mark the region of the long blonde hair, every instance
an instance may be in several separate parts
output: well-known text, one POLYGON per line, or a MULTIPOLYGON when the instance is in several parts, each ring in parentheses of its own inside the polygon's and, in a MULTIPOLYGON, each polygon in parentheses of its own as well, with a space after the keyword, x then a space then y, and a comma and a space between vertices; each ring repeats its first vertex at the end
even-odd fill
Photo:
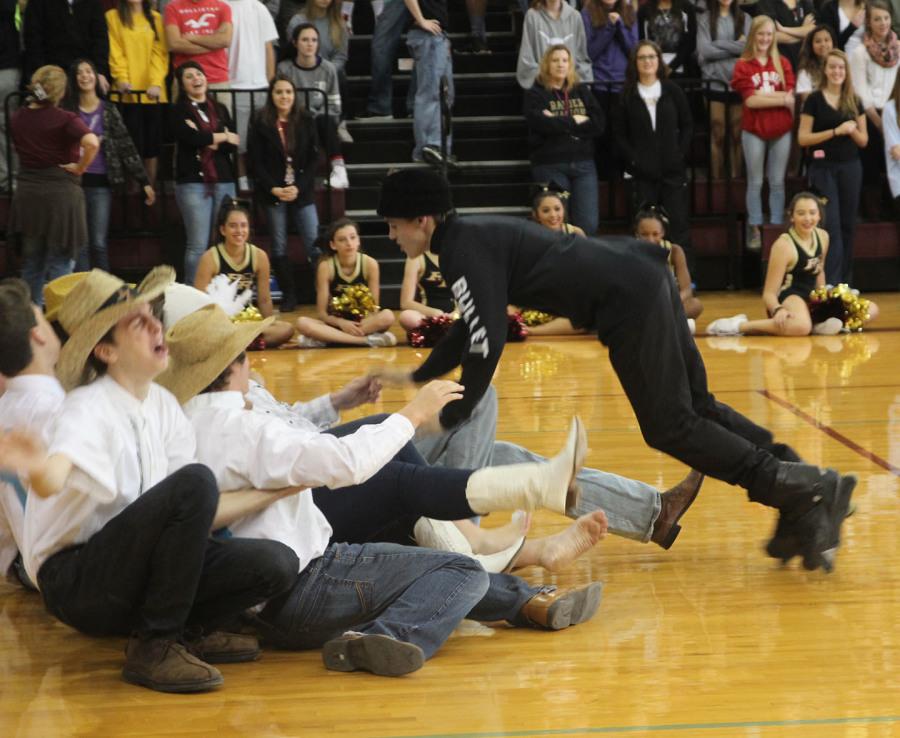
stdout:
POLYGON ((841 86, 839 96, 838 109, 842 112, 855 118, 861 114, 857 104, 858 100, 853 86, 847 54, 839 49, 833 49, 826 54, 824 62, 822 75, 823 79, 823 86, 828 83, 825 77, 825 69, 827 66, 829 58, 834 57, 842 61, 845 71, 845 78, 841 86))
POLYGON ((763 15, 759 15, 752 20, 743 51, 740 58, 746 62, 756 57, 756 36, 763 24, 768 23, 772 25, 773 35, 773 39, 768 54, 777 73, 783 84, 785 83, 783 67, 775 38, 775 22, 767 16, 763 15))
POLYGON ((569 69, 565 83, 564 88, 571 90, 579 83, 580 79, 575 69, 575 65, 570 49, 564 44, 556 44, 549 47, 545 52, 541 60, 536 78, 536 82, 544 87, 549 87, 551 78, 550 69, 550 59, 553 53, 557 51, 566 51, 569 61, 569 69))
POLYGON ((324 17, 328 19, 329 33, 332 43, 336 47, 340 47, 344 40, 347 31, 342 14, 342 6, 340 0, 332 0, 331 4, 325 9, 320 9, 313 0, 307 0, 302 11, 308 22, 312 23, 319 18, 324 17))

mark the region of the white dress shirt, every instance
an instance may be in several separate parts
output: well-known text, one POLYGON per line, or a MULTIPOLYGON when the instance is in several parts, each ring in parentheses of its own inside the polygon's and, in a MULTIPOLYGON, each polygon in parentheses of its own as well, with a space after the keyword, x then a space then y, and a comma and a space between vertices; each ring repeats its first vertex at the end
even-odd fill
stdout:
POLYGON ((74 465, 61 492, 46 499, 32 497, 26 510, 24 562, 29 575, 36 583, 38 570, 45 560, 62 549, 85 542, 142 494, 185 465, 194 461, 196 448, 194 432, 175 398, 168 390, 153 383, 145 400, 140 401, 109 377, 105 376, 88 385, 76 389, 68 395, 50 432, 49 454, 64 454, 74 465))
MULTIPOLYGON (((381 469, 414 435, 414 427, 404 416, 393 414, 380 424, 363 426, 353 434, 340 438, 288 424, 276 416, 247 408, 242 393, 227 391, 201 394, 185 404, 184 408, 197 433, 198 460, 211 468, 223 493, 247 488, 276 489, 292 486, 339 488, 364 482, 381 469)), ((311 491, 307 489, 299 494, 277 501, 264 510, 228 527, 235 535, 279 541, 292 548, 300 559, 300 570, 325 551, 332 532, 327 520, 313 503, 311 491)))
POLYGON ((292 405, 279 401, 261 384, 252 380, 248 383, 250 388, 245 397, 254 410, 266 414, 276 416, 289 425, 315 432, 328 429, 338 421, 340 416, 334 407, 328 394, 323 395, 305 403, 297 402, 292 405))
MULTIPOLYGON (((0 430, 18 429, 31 431, 46 442, 49 427, 59 410, 65 398, 64 389, 55 377, 44 375, 21 375, 7 380, 6 391, 0 398, 0 430)), ((25 490, 17 478, 11 476, 8 481, 0 481, 0 576, 7 572, 17 553, 24 545, 24 520, 26 504, 25 490)))

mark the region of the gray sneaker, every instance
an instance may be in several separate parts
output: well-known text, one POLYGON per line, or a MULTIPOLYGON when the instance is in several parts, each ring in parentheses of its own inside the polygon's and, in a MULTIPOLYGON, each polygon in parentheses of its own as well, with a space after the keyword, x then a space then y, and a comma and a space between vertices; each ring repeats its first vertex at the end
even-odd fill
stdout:
POLYGON ((378 332, 367 335, 366 339, 369 346, 374 347, 389 347, 397 345, 397 338, 390 332, 378 332))
POLYGON ((712 321, 707 328, 707 333, 711 335, 722 336, 726 336, 741 335, 740 326, 743 322, 747 321, 747 317, 744 313, 728 318, 723 318, 712 321))
POLYGON ((301 348, 321 348, 326 347, 326 343, 301 334, 297 340, 298 346, 301 348))

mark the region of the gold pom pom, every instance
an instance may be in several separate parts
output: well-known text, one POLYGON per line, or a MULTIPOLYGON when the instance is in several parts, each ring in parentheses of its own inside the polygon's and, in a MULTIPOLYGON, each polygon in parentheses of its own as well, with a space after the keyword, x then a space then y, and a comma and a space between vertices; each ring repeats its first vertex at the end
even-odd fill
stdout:
POLYGON ((333 315, 356 322, 360 321, 368 315, 379 311, 380 307, 376 305, 371 291, 367 285, 356 284, 345 287, 339 295, 332 298, 330 303, 328 312, 333 315))
POLYGON ((232 322, 238 323, 262 321, 263 317, 257 307, 250 305, 248 305, 238 313, 231 318, 232 322))
POLYGON ((522 320, 527 327, 539 326, 548 323, 556 318, 554 315, 537 310, 531 309, 525 309, 521 311, 521 316, 522 320))

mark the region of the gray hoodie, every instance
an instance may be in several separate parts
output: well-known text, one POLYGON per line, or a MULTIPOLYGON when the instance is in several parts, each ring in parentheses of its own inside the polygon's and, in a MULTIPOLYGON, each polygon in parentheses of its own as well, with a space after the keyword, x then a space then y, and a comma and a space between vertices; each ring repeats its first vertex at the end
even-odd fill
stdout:
MULTIPOLYGON (((711 39, 709 11, 698 13, 697 20, 697 56, 703 80, 717 80, 724 83, 726 87, 718 91, 729 91, 734 67, 746 44, 743 40, 734 40, 734 23, 731 15, 720 17, 717 24, 717 39, 711 39)), ((752 19, 745 12, 743 35, 746 39, 752 19)))
POLYGON ((581 15, 567 3, 563 1, 559 19, 554 19, 542 8, 530 8, 525 16, 522 40, 519 52, 516 75, 519 85, 526 90, 531 88, 537 75, 542 57, 548 47, 557 44, 565 44, 569 49, 575 64, 575 68, 582 82, 589 83, 593 81, 593 73, 590 59, 587 53, 587 46, 584 25, 581 15))

